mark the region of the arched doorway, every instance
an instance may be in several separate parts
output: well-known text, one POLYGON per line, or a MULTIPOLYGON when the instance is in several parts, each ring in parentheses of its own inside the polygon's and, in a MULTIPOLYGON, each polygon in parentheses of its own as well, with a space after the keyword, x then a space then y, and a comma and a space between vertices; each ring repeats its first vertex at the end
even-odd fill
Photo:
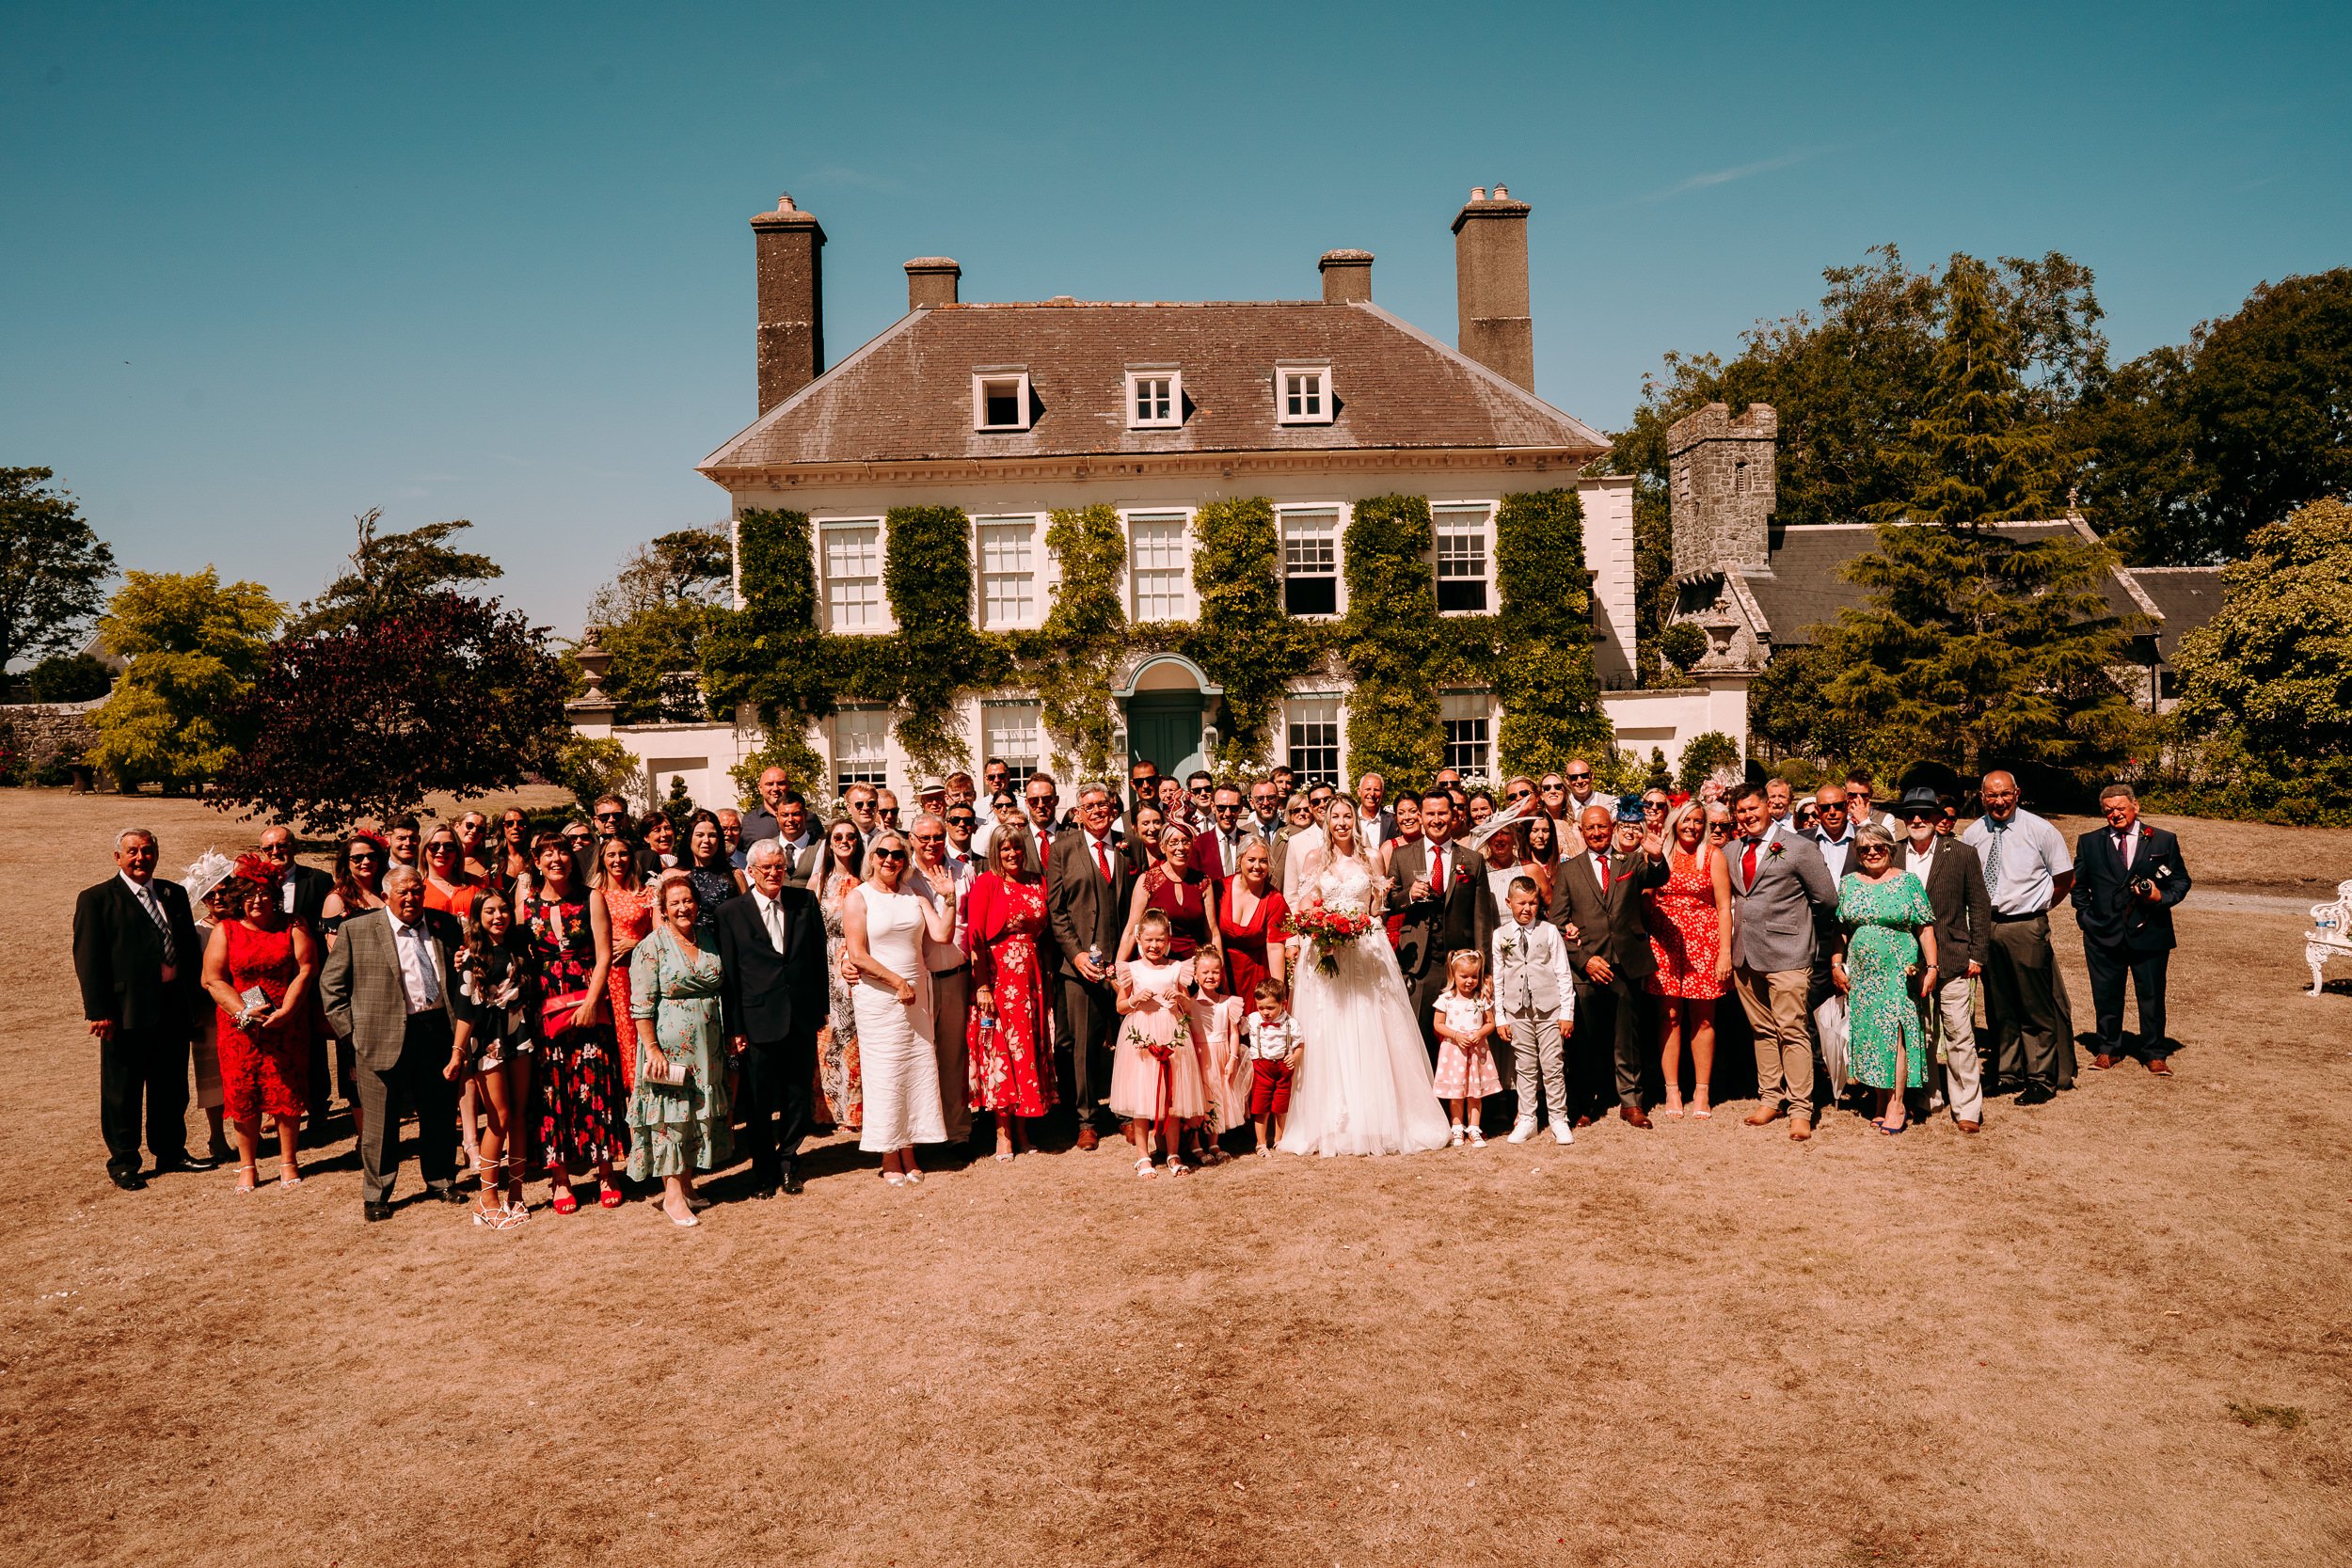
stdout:
POLYGON ((1192 661, 1172 652, 1144 654, 1114 687, 1112 695, 1120 703, 1125 719, 1126 762, 1151 761, 1164 776, 1178 776, 1208 766, 1215 746, 1211 720, 1222 691, 1192 661))

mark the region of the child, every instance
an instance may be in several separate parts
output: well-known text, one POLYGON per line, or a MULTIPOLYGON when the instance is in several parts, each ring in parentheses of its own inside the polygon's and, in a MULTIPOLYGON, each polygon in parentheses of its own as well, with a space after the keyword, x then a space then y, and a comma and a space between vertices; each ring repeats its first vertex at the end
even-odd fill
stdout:
POLYGON ((1242 1022, 1243 1047, 1251 1065, 1251 1085, 1248 1109, 1254 1127, 1257 1156, 1269 1158, 1281 1133, 1301 1042, 1295 1026, 1284 1010, 1281 984, 1270 977, 1261 981, 1253 991, 1257 1010, 1242 1022))
POLYGON ((532 949, 516 926, 513 903, 507 894, 493 885, 472 895, 465 927, 465 943, 454 962, 458 978, 452 1057, 443 1071, 448 1079, 465 1078, 476 1087, 483 1123, 475 1163, 481 1185, 472 1223, 494 1229, 507 1229, 528 1219, 521 1124, 529 1110, 535 977, 532 949))
POLYGON ((1456 950, 1448 959, 1448 987, 1434 1005, 1436 1032, 1441 1042, 1435 1078, 1436 1092, 1451 1106, 1449 1147, 1459 1147, 1467 1138, 1476 1148, 1485 1144, 1480 1117, 1483 1097, 1502 1091, 1490 1047, 1495 1026, 1490 1006, 1480 995, 1484 974, 1483 957, 1472 949, 1456 950))
POLYGON ((1214 948, 1202 948, 1194 958, 1194 1030, 1209 1116, 1198 1131, 1200 1158, 1204 1164, 1220 1164, 1225 1157, 1216 1141, 1219 1133, 1241 1125, 1248 1117, 1248 1080, 1247 1066, 1240 1054, 1238 1036, 1245 1006, 1241 998, 1224 993, 1225 967, 1221 954, 1214 948))
POLYGON ((1117 1010, 1125 1018, 1115 1057, 1109 1099, 1112 1114, 1126 1118, 1130 1141, 1136 1150, 1136 1173, 1146 1180, 1154 1176, 1152 1131, 1156 1126, 1171 1177, 1189 1175, 1179 1149, 1177 1127, 1207 1113, 1199 1056, 1191 1038, 1190 1006, 1184 990, 1185 965, 1170 958, 1171 924, 1164 912, 1147 909, 1137 926, 1138 957, 1116 967, 1117 1010))
POLYGON ((1499 927, 1493 936, 1494 1001, 1499 1024, 1506 1029, 1514 1056, 1518 1112, 1509 1141, 1522 1144, 1535 1135, 1539 1069, 1543 1101, 1557 1142, 1566 1146, 1574 1142, 1568 1111, 1563 1043, 1573 1028, 1574 991, 1565 943, 1560 930, 1539 918, 1540 893, 1534 879, 1519 876, 1507 884, 1510 921, 1499 927))

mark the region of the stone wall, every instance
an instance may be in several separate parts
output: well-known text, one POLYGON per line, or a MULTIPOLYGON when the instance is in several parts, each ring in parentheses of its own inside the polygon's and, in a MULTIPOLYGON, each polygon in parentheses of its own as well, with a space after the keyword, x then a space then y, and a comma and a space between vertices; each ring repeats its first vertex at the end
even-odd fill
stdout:
POLYGON ((97 737, 93 715, 106 701, 102 698, 80 704, 38 705, 0 705, 0 744, 16 752, 18 776, 29 782, 45 766, 79 764, 97 737))
POLYGON ((1708 570, 1726 563, 1762 571, 1770 564, 1769 520, 1776 503, 1776 412, 1770 404, 1755 404, 1735 420, 1724 404, 1711 404, 1674 423, 1667 436, 1674 569, 1677 577, 1708 570))

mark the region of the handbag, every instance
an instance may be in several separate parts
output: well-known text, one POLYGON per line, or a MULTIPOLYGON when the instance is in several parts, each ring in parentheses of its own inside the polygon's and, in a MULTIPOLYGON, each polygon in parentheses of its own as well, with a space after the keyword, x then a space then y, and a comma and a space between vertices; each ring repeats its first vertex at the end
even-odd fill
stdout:
POLYGON ((643 1081, 665 1087, 681 1088, 687 1085, 691 1069, 687 1059, 681 1054, 667 1054, 663 1068, 657 1069, 649 1068, 640 1075, 643 1081))

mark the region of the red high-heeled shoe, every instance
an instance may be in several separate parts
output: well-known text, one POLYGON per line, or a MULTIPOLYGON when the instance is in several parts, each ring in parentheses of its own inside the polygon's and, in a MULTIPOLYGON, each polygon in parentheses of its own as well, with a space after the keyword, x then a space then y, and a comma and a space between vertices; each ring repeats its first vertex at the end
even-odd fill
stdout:
POLYGON ((625 1201, 625 1196, 619 1186, 608 1181, 600 1181, 598 1200, 599 1206, 606 1209, 616 1209, 622 1206, 625 1201))
POLYGON ((573 1190, 567 1184, 555 1190, 552 1201, 552 1210, 560 1215, 566 1215, 576 1212, 579 1208, 579 1200, 573 1190))

